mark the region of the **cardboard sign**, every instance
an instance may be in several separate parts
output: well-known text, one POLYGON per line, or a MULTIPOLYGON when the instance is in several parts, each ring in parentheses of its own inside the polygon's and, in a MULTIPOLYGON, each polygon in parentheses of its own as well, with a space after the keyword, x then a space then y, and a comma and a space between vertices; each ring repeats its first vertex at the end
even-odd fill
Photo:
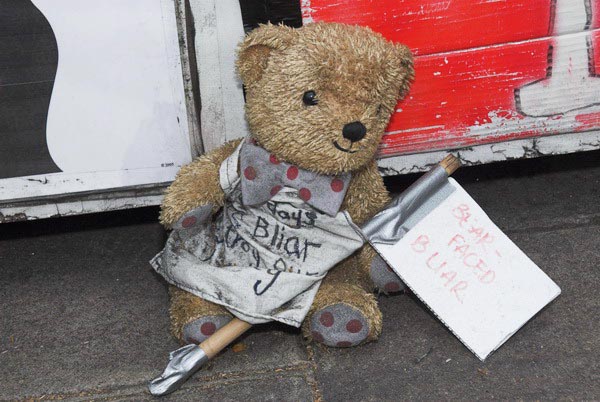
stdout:
POLYGON ((525 255, 491 220, 463 188, 450 178, 450 184, 455 187, 455 191, 417 224, 399 241, 394 245, 376 244, 376 249, 406 284, 475 355, 482 360, 499 347, 540 310, 560 294, 560 288, 525 255))

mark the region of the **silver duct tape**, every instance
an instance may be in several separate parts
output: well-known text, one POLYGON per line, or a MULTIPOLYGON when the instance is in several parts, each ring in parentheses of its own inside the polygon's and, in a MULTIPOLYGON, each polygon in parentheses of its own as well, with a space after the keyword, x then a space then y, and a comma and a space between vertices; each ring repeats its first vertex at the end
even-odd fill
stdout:
POLYGON ((206 363, 209 359, 203 350, 197 344, 189 344, 170 353, 168 365, 160 376, 149 383, 149 390, 152 395, 157 396, 162 396, 170 393, 178 389, 186 380, 206 363))
POLYGON ((390 204, 361 227, 362 234, 371 244, 395 244, 412 228, 451 194, 455 189, 448 180, 448 176, 444 168, 438 165, 422 176, 406 190, 398 196, 394 198, 390 204))

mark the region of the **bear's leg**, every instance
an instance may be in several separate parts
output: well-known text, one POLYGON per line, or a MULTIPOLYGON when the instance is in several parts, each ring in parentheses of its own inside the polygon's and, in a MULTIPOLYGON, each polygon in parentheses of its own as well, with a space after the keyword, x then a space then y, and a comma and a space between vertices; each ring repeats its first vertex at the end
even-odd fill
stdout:
POLYGON ((388 265, 375 251, 371 246, 364 246, 357 256, 358 262, 360 266, 368 269, 369 275, 373 283, 373 289, 379 293, 390 294, 398 293, 405 290, 405 285, 394 271, 388 265))
POLYGON ((381 331, 382 317, 375 298, 371 291, 372 283, 368 276, 368 271, 360 269, 357 265, 358 261, 357 256, 351 256, 330 271, 323 281, 302 327, 304 336, 312 340, 334 347, 349 347, 377 339, 381 331))
POLYGON ((183 344, 194 343, 200 343, 210 336, 218 329, 225 325, 232 319, 232 315, 222 306, 209 302, 190 293, 170 285, 170 308, 171 330, 172 334, 183 344))

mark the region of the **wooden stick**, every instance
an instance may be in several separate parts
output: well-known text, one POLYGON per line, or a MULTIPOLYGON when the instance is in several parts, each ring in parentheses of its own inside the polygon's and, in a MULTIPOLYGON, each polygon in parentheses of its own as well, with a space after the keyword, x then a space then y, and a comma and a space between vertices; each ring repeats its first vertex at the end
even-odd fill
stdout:
POLYGON ((230 322, 218 330, 206 340, 202 342, 199 346, 205 353, 209 359, 211 359, 227 346, 253 326, 251 324, 237 318, 233 318, 230 322))
POLYGON ((448 155, 438 164, 441 166, 445 169, 449 177, 451 175, 461 166, 461 164, 460 160, 452 155, 448 155))

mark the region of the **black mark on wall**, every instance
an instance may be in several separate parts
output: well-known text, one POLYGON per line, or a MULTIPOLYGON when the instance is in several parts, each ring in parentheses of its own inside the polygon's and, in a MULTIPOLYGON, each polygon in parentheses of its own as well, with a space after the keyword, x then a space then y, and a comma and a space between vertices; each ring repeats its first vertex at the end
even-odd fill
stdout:
POLYGON ((46 125, 49 104, 58 63, 58 51, 55 36, 48 21, 30 0, 2 0, 0 7, 0 178, 16 177, 56 172, 60 171, 49 154, 46 138, 46 125))
POLYGON ((274 24, 278 24, 282 23, 285 25, 297 28, 302 26, 302 20, 300 4, 300 0, 239 0, 241 8, 243 23, 245 32, 248 32, 255 28, 261 23, 265 23, 270 22, 274 24))

